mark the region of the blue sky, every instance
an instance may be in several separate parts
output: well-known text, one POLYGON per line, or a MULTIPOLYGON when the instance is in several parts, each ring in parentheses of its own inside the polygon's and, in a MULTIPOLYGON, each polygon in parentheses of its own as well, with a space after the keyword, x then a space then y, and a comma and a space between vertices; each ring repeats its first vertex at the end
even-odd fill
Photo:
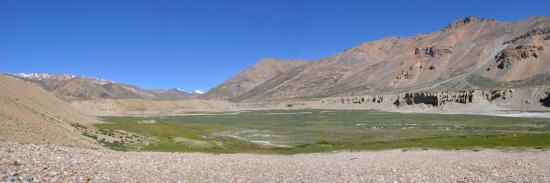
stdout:
POLYGON ((299 58, 312 60, 328 56, 363 42, 379 39, 388 36, 407 36, 439 30, 453 20, 470 15, 508 21, 522 19, 529 16, 550 14, 550 0, 530 0, 514 1, 498 0, 486 1, 474 0, 394 1, 390 0, 376 1, 361 0, 355 1, 333 0, 248 0, 231 0, 221 1, 199 0, 194 1, 140 0, 47 0, 1 0, 0 5, 0 72, 10 73, 31 72, 67 73, 99 77, 148 88, 210 89, 241 70, 251 66, 262 58, 271 57, 286 59, 299 58))

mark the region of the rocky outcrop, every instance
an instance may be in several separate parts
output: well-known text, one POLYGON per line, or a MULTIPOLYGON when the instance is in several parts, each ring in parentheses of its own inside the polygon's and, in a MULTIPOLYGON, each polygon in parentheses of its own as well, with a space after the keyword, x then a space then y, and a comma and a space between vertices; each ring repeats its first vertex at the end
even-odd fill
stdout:
POLYGON ((405 105, 424 104, 434 106, 438 106, 439 104, 439 100, 437 96, 431 93, 407 93, 402 97, 398 98, 395 103, 398 108, 400 105, 407 104, 405 105))
MULTIPOLYGON (((436 69, 435 63, 439 63, 443 59, 447 58, 453 53, 452 46, 432 46, 428 47, 419 47, 415 48, 414 55, 417 57, 418 61, 414 66, 408 68, 411 70, 415 67, 419 69, 418 72, 421 72, 420 68, 421 69, 422 69, 424 64, 428 63, 429 65, 428 70, 432 71, 436 69)), ((399 83, 402 79, 410 79, 414 74, 409 71, 406 74, 411 77, 407 77, 403 78, 402 76, 398 75, 396 79, 393 83, 394 85, 399 83)), ((405 71, 402 71, 402 75, 403 73, 405 71)))
POLYGON ((460 27, 462 26, 471 23, 478 22, 478 20, 477 18, 472 16, 468 16, 463 19, 457 20, 452 22, 446 27, 443 29, 446 30, 460 27))
POLYGON ((465 25, 481 22, 493 22, 496 20, 492 19, 487 19, 483 18, 479 19, 475 17, 471 16, 469 16, 462 19, 456 20, 451 23, 443 29, 443 31, 447 31, 453 29, 459 28, 465 25))
POLYGON ((465 91, 449 91, 433 93, 429 92, 409 93, 401 94, 393 104, 397 107, 405 105, 426 104, 435 107, 441 106, 449 102, 460 103, 464 104, 473 102, 474 94, 477 91, 471 90, 465 91))
POLYGON ((531 57, 536 58, 540 57, 538 56, 540 52, 544 50, 544 46, 530 45, 521 45, 511 48, 507 48, 499 52, 495 57, 496 62, 499 69, 505 69, 511 66, 514 60, 515 61, 526 59, 531 57))
MULTIPOLYGON (((411 70, 412 70, 412 66, 409 71, 401 70, 401 71, 395 78, 392 82, 393 85, 398 85, 401 81, 405 80, 409 80, 413 78, 413 74, 411 70)), ((421 65, 420 67, 422 67, 421 65)))
POLYGON ((325 105, 340 104, 360 104, 377 103, 379 104, 383 102, 384 98, 384 96, 380 95, 376 95, 374 96, 361 96, 347 97, 331 98, 323 99, 322 98, 321 103, 325 105))
POLYGON ((442 57, 453 53, 452 48, 452 46, 432 46, 430 47, 420 48, 416 48, 415 51, 415 55, 420 56, 440 57, 442 57))
POLYGON ((524 60, 530 58, 536 59, 540 57, 541 53, 545 48, 545 42, 550 40, 550 27, 543 28, 533 29, 519 36, 517 36, 503 43, 506 47, 498 53, 494 58, 496 61, 498 69, 506 69, 510 67, 514 61, 524 60))
POLYGON ((483 96, 485 97, 484 99, 490 102, 499 99, 506 100, 507 98, 511 98, 513 93, 512 89, 493 89, 489 90, 483 91, 483 96))
POLYGON ((549 40, 550 38, 550 27, 545 27, 543 28, 539 28, 533 29, 519 36, 517 36, 503 43, 504 45, 511 44, 515 44, 522 41, 535 36, 542 36, 542 39, 545 40, 549 40))
POLYGON ((544 97, 539 100, 540 104, 546 107, 550 107, 550 89, 547 89, 546 93, 545 91, 544 97))

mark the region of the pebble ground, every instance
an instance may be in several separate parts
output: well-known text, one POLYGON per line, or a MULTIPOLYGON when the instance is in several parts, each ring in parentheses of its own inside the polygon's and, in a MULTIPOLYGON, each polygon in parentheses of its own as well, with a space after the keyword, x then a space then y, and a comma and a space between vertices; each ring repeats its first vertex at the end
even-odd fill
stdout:
POLYGON ((0 182, 197 182, 550 182, 550 151, 540 150, 510 151, 488 150, 478 151, 400 150, 360 152, 347 152, 287 155, 225 154, 221 155, 198 153, 121 152, 104 149, 92 149, 74 148, 51 145, 40 145, 0 142, 0 182))

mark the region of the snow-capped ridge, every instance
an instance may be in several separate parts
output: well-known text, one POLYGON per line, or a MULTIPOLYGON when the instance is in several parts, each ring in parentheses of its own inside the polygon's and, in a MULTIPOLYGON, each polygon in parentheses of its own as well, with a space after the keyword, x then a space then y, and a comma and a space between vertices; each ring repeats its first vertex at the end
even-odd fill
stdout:
POLYGON ((66 74, 58 74, 40 73, 18 73, 13 75, 25 78, 41 80, 48 79, 59 79, 66 80, 71 79, 77 77, 76 75, 66 74))
POLYGON ((17 76, 30 79, 41 80, 51 79, 60 80, 69 80, 75 78, 85 78, 95 80, 99 82, 101 84, 116 83, 116 82, 109 80, 94 77, 86 76, 80 76, 69 74, 60 74, 42 73, 18 73, 13 75, 17 76))
POLYGON ((62 97, 67 100, 72 100, 95 99, 99 98, 120 99, 138 98, 147 99, 161 99, 165 100, 180 99, 186 99, 193 98, 205 92, 202 90, 194 90, 186 91, 180 88, 152 89, 145 89, 131 85, 93 77, 85 76, 80 76, 69 74, 55 74, 34 72, 36 73, 27 73, 7 74, 31 82, 38 84, 47 90, 62 97))

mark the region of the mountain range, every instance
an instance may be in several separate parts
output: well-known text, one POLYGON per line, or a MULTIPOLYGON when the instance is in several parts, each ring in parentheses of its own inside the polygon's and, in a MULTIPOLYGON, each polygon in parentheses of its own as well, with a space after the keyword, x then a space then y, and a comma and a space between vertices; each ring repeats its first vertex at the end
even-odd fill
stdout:
POLYGON ((374 41, 364 43, 328 57, 312 61, 265 59, 227 80, 199 97, 203 99, 218 99, 236 102, 248 102, 292 100, 300 100, 344 96, 372 95, 411 92, 432 92, 454 90, 500 88, 498 87, 522 87, 548 84, 546 80, 550 71, 550 17, 539 16, 513 22, 501 22, 490 19, 467 17, 452 22, 447 26, 436 32, 420 34, 410 37, 389 37, 374 41))
POLYGON ((77 76, 69 74, 28 73, 21 73, 17 74, 13 74, 12 76, 37 84, 46 90, 65 100, 79 100, 102 99, 129 99, 134 98, 141 99, 164 100, 168 100, 189 99, 194 98, 204 92, 200 90, 192 92, 187 92, 177 88, 152 90, 144 89, 131 85, 118 83, 113 81, 93 77, 81 76, 77 76))

